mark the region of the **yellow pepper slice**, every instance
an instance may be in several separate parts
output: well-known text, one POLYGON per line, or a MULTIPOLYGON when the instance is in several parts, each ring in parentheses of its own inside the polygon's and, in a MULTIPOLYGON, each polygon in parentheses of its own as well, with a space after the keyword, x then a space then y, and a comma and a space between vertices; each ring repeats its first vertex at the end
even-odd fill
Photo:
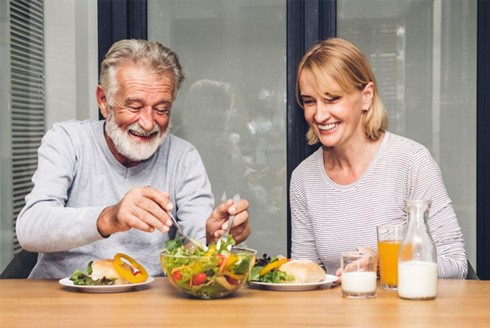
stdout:
POLYGON ((226 263, 225 267, 228 268, 229 268, 233 265, 239 260, 238 256, 234 254, 230 254, 230 255, 227 260, 226 263))
POLYGON ((211 244, 205 254, 205 256, 209 256, 214 255, 214 254, 216 251, 216 245, 212 244, 212 246, 211 244))
POLYGON ((287 262, 288 260, 287 258, 283 258, 276 261, 270 263, 265 266, 259 273, 260 276, 264 275, 274 269, 279 267, 283 264, 287 262))
POLYGON ((223 275, 229 276, 229 277, 234 279, 237 280, 241 280, 243 279, 243 275, 239 275, 227 270, 224 270, 223 275))
POLYGON ((148 277, 148 273, 145 268, 131 257, 125 254, 121 253, 117 253, 114 257, 113 266, 116 272, 122 277, 131 283, 140 283, 146 281, 148 277), (129 268, 124 264, 129 264, 131 268, 129 268), (123 259, 125 259, 128 263, 124 262, 123 259))

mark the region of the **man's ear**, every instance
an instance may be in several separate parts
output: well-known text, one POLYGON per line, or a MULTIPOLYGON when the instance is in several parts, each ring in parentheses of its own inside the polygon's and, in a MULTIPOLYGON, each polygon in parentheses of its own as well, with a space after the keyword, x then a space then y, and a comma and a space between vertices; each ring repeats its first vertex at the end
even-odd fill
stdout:
POLYGON ((102 86, 98 84, 96 91, 96 101, 97 99, 98 106, 103 117, 106 118, 109 116, 110 110, 110 106, 109 106, 105 92, 102 86))
POLYGON ((364 111, 368 111, 371 106, 373 101, 375 85, 372 81, 365 86, 362 92, 363 100, 363 104, 362 108, 364 111))

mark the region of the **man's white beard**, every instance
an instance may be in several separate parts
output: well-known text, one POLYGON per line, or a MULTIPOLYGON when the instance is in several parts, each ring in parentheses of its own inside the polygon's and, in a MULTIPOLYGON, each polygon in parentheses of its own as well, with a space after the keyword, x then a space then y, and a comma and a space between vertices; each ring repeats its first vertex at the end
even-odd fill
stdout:
POLYGON ((138 123, 134 123, 127 127, 126 132, 119 128, 115 122, 113 111, 111 111, 106 121, 105 130, 107 134, 114 144, 118 153, 133 161, 142 161, 147 159, 155 153, 157 149, 164 141, 168 133, 166 132, 160 136, 160 127, 156 124, 151 132, 147 132, 138 125, 138 123), (131 138, 129 134, 130 130, 142 135, 149 135, 152 133, 157 132, 157 136, 153 138, 150 142, 141 143, 131 138))

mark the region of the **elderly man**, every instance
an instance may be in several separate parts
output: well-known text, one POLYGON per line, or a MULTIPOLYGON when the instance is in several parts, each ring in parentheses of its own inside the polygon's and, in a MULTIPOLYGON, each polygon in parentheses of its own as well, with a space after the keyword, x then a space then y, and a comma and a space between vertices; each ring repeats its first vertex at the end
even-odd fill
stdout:
POLYGON ((39 160, 38 168, 33 177, 34 188, 26 198, 26 205, 17 218, 17 236, 24 250, 39 252, 39 259, 29 278, 64 278, 93 259, 111 258, 119 251, 133 257, 146 267, 150 275, 162 275, 158 251, 164 248, 165 241, 175 237, 175 231, 167 211, 172 212, 187 235, 206 243, 215 241, 226 232, 229 215, 236 215, 231 232, 238 243, 246 239, 250 233, 248 218, 248 203, 245 199, 235 203, 230 199, 213 209, 214 202, 209 181, 198 151, 188 142, 168 133, 172 105, 184 77, 177 55, 159 43, 140 40, 123 40, 114 44, 108 52, 101 66, 100 83, 96 91, 97 102, 105 121, 70 121, 54 124, 44 137, 38 152, 39 160))

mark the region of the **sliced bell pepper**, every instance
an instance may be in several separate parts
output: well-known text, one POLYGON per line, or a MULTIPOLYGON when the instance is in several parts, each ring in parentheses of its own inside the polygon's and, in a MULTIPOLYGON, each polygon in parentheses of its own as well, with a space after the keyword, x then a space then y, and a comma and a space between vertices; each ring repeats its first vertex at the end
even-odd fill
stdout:
POLYGON ((224 270, 223 275, 229 276, 231 278, 237 280, 241 280, 243 279, 243 275, 239 275, 227 270, 224 270))
POLYGON ((144 267, 131 257, 125 254, 121 253, 117 253, 114 257, 113 266, 116 272, 122 277, 131 283, 140 283, 146 281, 148 277, 148 273, 144 267), (128 263, 124 262, 123 259, 125 259, 128 263), (124 264, 129 264, 129 268, 127 265, 124 264))
POLYGON ((260 276, 264 275, 274 269, 279 267, 283 264, 287 262, 288 260, 287 258, 283 258, 281 259, 277 259, 279 260, 270 263, 265 266, 259 273, 260 276))

